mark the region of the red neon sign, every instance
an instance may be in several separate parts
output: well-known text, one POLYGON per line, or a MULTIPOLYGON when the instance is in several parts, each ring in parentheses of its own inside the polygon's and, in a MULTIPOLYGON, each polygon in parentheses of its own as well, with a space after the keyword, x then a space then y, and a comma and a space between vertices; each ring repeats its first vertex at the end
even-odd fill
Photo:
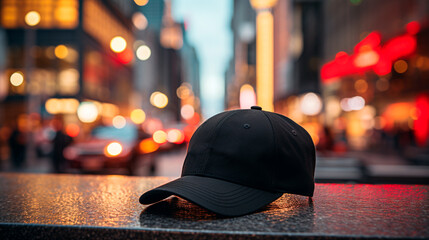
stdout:
POLYGON ((427 94, 422 93, 417 96, 416 101, 417 117, 414 122, 414 132, 417 144, 420 146, 425 146, 427 143, 429 136, 429 111, 428 113, 429 107, 429 95, 427 94))
POLYGON ((336 55, 335 59, 323 65, 321 71, 321 77, 323 82, 326 83, 334 81, 343 76, 354 74, 364 73, 369 70, 373 70, 377 75, 384 75, 390 73, 392 67, 392 63, 399 58, 408 56, 415 52, 417 45, 415 34, 419 31, 420 27, 417 22, 410 22, 407 26, 407 33, 403 35, 394 38, 381 45, 381 35, 376 31, 371 33, 355 46, 353 54, 349 55, 344 52, 340 52, 336 55))

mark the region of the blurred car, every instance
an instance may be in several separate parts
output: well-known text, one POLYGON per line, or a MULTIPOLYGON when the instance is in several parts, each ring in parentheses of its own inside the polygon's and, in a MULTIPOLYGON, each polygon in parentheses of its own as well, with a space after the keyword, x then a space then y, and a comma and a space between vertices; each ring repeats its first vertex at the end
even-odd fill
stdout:
POLYGON ((125 170, 127 174, 133 174, 135 164, 138 152, 137 146, 139 141, 138 136, 138 131, 136 126, 132 124, 128 124, 122 128, 116 128, 112 126, 103 126, 95 128, 91 133, 91 137, 84 141, 76 142, 69 146, 64 151, 64 155, 67 160, 70 169, 76 169, 85 172, 95 172, 100 173, 109 172, 109 170, 113 170, 117 171, 121 170, 125 170))

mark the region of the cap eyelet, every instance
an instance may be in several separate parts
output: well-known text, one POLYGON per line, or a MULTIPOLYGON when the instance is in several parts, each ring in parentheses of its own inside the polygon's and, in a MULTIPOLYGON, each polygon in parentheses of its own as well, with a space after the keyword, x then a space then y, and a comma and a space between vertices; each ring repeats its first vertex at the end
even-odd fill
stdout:
POLYGON ((247 123, 242 126, 246 129, 250 129, 251 125, 250 127, 250 124, 247 124, 247 123))
POLYGON ((294 136, 297 136, 297 132, 294 130, 291 131, 294 136))

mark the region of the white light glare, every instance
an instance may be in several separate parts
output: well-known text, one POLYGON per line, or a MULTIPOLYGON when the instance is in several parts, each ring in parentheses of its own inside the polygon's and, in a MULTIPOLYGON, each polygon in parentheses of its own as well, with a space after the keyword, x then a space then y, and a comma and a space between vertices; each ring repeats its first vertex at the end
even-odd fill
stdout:
POLYGON ((345 112, 356 110, 361 110, 365 105, 365 99, 360 96, 354 96, 356 97, 348 98, 343 98, 340 103, 342 110, 347 111, 345 112))

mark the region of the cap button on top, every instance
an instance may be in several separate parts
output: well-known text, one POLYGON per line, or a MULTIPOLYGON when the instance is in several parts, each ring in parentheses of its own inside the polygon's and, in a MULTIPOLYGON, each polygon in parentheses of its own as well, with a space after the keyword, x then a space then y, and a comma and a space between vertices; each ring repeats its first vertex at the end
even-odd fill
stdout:
POLYGON ((257 110, 261 110, 263 109, 259 106, 251 106, 251 109, 257 110))

